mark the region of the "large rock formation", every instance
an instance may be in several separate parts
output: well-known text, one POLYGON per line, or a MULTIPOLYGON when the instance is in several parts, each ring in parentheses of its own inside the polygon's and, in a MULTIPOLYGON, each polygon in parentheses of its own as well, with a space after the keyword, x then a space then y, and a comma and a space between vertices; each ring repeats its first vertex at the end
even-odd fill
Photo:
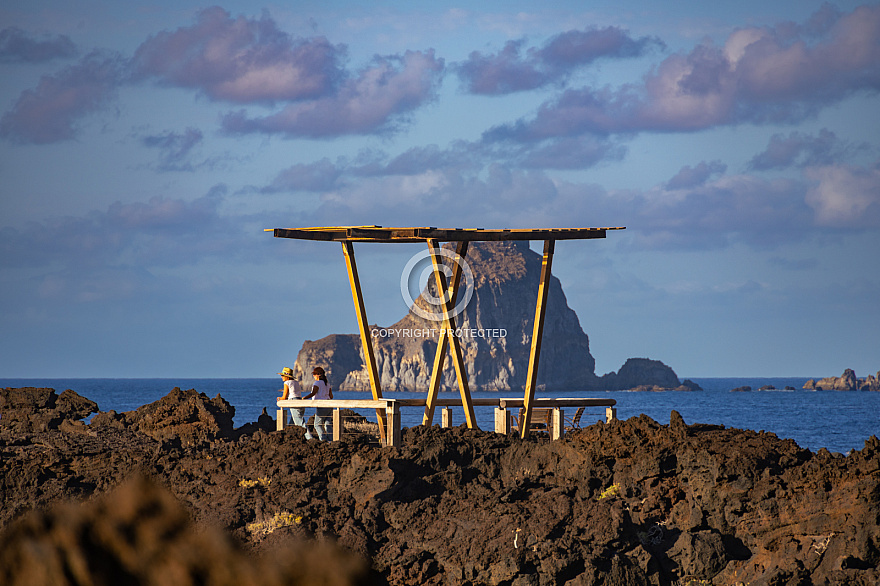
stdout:
MULTIPOLYGON (((542 257, 530 249, 526 242, 472 243, 466 259, 474 275, 473 297, 456 321, 471 390, 487 391, 523 391, 527 372, 542 257)), ((574 311, 569 308, 559 279, 551 276, 538 374, 538 388, 557 390, 617 390, 643 385, 676 388, 681 384, 672 369, 656 361, 628 362, 620 371, 600 378, 595 375, 595 361, 590 353, 588 336, 584 332, 574 311)), ((390 327, 372 326, 373 345, 383 391, 427 390, 442 323, 423 318, 411 311, 402 319, 390 327)), ((333 386, 339 390, 366 390, 370 389, 359 336, 335 334, 316 341, 305 341, 294 366, 297 378, 303 378, 317 365, 324 367, 333 386)), ((447 355, 440 389, 457 390, 457 381, 451 358, 447 355)), ((426 302, 424 293, 414 303, 429 311, 437 309, 426 302)), ((433 296, 434 284, 431 280, 428 287, 433 296)))
POLYGON ((840 377, 829 377, 823 378, 818 381, 811 379, 804 385, 803 389, 816 390, 826 390, 849 391, 857 390, 862 391, 880 391, 880 371, 876 376, 870 375, 863 379, 859 379, 852 369, 846 369, 840 377))

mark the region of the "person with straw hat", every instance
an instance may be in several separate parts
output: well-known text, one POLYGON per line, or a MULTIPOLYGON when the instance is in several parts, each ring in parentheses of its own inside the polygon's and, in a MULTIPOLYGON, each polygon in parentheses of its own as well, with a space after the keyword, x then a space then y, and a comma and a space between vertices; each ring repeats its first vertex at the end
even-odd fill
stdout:
MULTIPOLYGON (((284 367, 281 372, 277 373, 282 377, 284 387, 280 391, 282 394, 278 401, 290 399, 302 399, 302 389, 300 383, 294 378, 294 374, 292 369, 288 367, 284 367)), ((305 408, 291 408, 290 413, 293 420, 293 424, 300 427, 306 427, 305 418, 305 408)))

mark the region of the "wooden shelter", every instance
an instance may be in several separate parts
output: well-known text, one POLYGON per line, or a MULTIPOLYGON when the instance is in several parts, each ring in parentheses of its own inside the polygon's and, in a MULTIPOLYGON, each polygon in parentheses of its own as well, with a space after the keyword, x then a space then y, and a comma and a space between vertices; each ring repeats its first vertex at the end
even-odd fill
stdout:
MULTIPOLYGON (((442 242, 456 242, 455 260, 464 260, 470 241, 519 241, 544 240, 543 256, 523 404, 523 423, 520 427, 523 438, 528 434, 534 399, 552 261, 557 240, 573 240, 605 238, 608 230, 621 230, 625 227, 545 229, 441 229, 434 227, 386 227, 374 226, 315 227, 291 229, 266 229, 278 238, 341 242, 346 263, 364 354, 364 358, 374 401, 382 398, 381 385, 371 339, 354 253, 354 242, 389 243, 426 243, 432 260, 438 293, 442 292, 443 308, 442 325, 429 386, 422 424, 431 425, 437 401, 445 357, 450 347, 463 407, 468 427, 477 427, 460 341, 458 336, 448 334, 455 331, 455 301, 461 280, 461 262, 455 262, 449 283, 443 268, 442 242)), ((376 409, 380 437, 385 444, 386 430, 386 410, 376 409)))

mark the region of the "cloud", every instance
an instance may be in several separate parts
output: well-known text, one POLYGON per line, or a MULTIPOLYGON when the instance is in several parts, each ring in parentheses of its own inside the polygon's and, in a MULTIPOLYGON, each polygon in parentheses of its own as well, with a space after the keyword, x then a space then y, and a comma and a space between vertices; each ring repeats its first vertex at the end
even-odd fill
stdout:
POLYGON ((325 158, 313 163, 303 164, 296 164, 280 172, 269 185, 260 190, 265 193, 270 193, 288 191, 297 191, 320 192, 331 190, 335 187, 342 171, 327 158, 325 158))
POLYGON ((497 163, 477 165, 463 171, 461 167, 433 167, 403 175, 382 174, 364 175, 357 181, 337 183, 333 190, 321 194, 319 207, 303 218, 308 224, 463 225, 474 227, 530 226, 535 227, 590 226, 627 226, 626 247, 636 250, 717 250, 739 243, 758 249, 775 249, 787 243, 804 241, 818 236, 839 238, 846 234, 880 229, 880 168, 835 166, 806 168, 799 178, 768 178, 748 174, 726 175, 726 166, 714 160, 684 167, 672 178, 646 190, 609 190, 600 186, 561 180, 539 171, 528 171, 497 163))
POLYGON ((234 256, 241 247, 242 219, 231 220, 220 213, 225 188, 217 187, 205 196, 189 201, 154 196, 146 202, 114 203, 104 211, 94 211, 82 216, 54 218, 32 223, 23 229, 5 228, 0 232, 1 267, 47 268, 60 265, 71 270, 93 270, 100 267, 141 266, 178 266, 192 263, 209 256, 234 256))
POLYGON ((162 134, 142 137, 140 142, 147 147, 159 149, 160 163, 158 169, 162 171, 193 171, 196 167, 189 161, 192 150, 203 141, 203 133, 197 128, 189 127, 182 133, 178 133, 169 131, 162 134))
POLYGON ((789 259, 776 256, 768 258, 768 262, 773 265, 789 271, 810 271, 818 268, 819 262, 817 258, 797 259, 789 259))
POLYGON ((453 68, 467 91, 474 94, 498 95, 535 89, 566 80, 575 70, 602 58, 623 58, 640 56, 653 46, 664 47, 660 39, 645 37, 634 39, 624 30, 617 27, 607 27, 602 29, 571 30, 552 37, 540 49, 528 48, 524 57, 521 53, 525 40, 509 41, 502 50, 495 54, 485 55, 479 52, 472 52, 466 61, 456 64, 453 68))
POLYGON ((0 31, 0 62, 9 63, 39 63, 59 59, 70 58, 76 56, 77 50, 70 38, 65 35, 52 36, 44 35, 42 39, 36 38, 25 31, 16 27, 10 27, 0 31))
POLYGON ((815 182, 807 194, 806 201, 815 210, 817 224, 821 226, 852 229, 865 228, 876 229, 880 228, 880 168, 867 169, 853 166, 824 166, 807 168, 805 172, 806 176, 815 182))
POLYGON ((592 167, 603 161, 622 160, 626 152, 626 148, 611 141, 595 137, 568 137, 544 142, 538 145, 530 145, 523 151, 520 164, 525 168, 540 169, 584 169, 592 167))
POLYGON ((774 28, 743 28, 732 33, 721 48, 708 43, 697 46, 690 53, 672 55, 665 59, 638 84, 628 84, 616 89, 584 87, 565 91, 557 99, 542 104, 534 118, 494 128, 485 134, 488 139, 538 140, 550 137, 639 132, 681 132, 742 123, 788 123, 800 121, 817 113, 821 108, 859 92, 876 92, 880 87, 880 45, 875 41, 880 35, 880 6, 863 6, 828 23, 827 32, 816 26, 812 32, 824 32, 817 42, 808 42, 789 26, 774 28))
POLYGON ((408 51, 402 56, 376 57, 371 65, 360 72, 358 78, 347 80, 334 95, 316 100, 288 105, 278 113, 259 118, 248 118, 244 110, 225 115, 222 124, 226 131, 234 134, 255 133, 280 134, 290 137, 324 138, 344 135, 392 132, 406 120, 407 115, 423 105, 434 100, 444 69, 443 59, 436 58, 433 51, 408 51))
POLYGON ((782 169, 794 166, 807 166, 828 165, 846 158, 856 151, 866 150, 866 145, 855 146, 839 139, 835 133, 827 129, 821 129, 818 136, 796 132, 791 132, 787 137, 781 134, 774 134, 770 139, 766 150, 754 156, 750 161, 748 165, 750 169, 757 170, 782 169))
POLYGON ((84 57, 78 64, 67 67, 55 75, 41 77, 36 89, 23 91, 11 109, 0 120, 0 136, 24 143, 44 144, 74 139, 79 129, 76 124, 78 120, 105 107, 115 95, 116 89, 124 76, 125 64, 119 56, 96 51, 84 57))
POLYGON ((693 188, 704 184, 712 175, 719 174, 723 174, 727 169, 727 165, 718 160, 707 163, 702 161, 694 167, 688 166, 683 167, 679 172, 665 184, 665 188, 669 190, 693 188))
POLYGON ((331 92, 343 74, 340 64, 346 53, 344 45, 332 45, 326 38, 296 39, 279 30, 275 22, 265 13, 259 21, 242 17, 234 18, 219 6, 200 11, 195 25, 157 34, 141 44, 135 52, 133 62, 135 75, 142 78, 154 78, 165 85, 195 89, 212 99, 246 104, 263 102, 292 101, 322 96, 331 92))

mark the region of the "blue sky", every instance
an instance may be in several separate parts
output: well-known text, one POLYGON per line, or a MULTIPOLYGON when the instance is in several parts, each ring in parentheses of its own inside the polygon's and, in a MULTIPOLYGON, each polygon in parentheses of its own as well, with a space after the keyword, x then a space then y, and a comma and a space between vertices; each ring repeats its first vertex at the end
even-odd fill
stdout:
MULTIPOLYGON (((880 320, 880 4, 859 2, 553 2, 377 2, 368 6, 339 2, 197 4, 185 1, 133 5, 101 1, 5 3, 0 12, 0 377, 268 377, 293 361, 304 340, 357 330, 340 246, 274 239, 262 228, 362 224, 500 228, 627 226, 604 240, 559 243, 553 268, 590 339, 599 374, 618 369, 627 357, 650 357, 668 363, 681 376, 831 376, 853 367, 861 377, 880 369, 876 325, 880 320)), ((399 291, 400 270, 419 248, 360 245, 357 249, 370 322, 389 326, 407 311, 399 291)))

